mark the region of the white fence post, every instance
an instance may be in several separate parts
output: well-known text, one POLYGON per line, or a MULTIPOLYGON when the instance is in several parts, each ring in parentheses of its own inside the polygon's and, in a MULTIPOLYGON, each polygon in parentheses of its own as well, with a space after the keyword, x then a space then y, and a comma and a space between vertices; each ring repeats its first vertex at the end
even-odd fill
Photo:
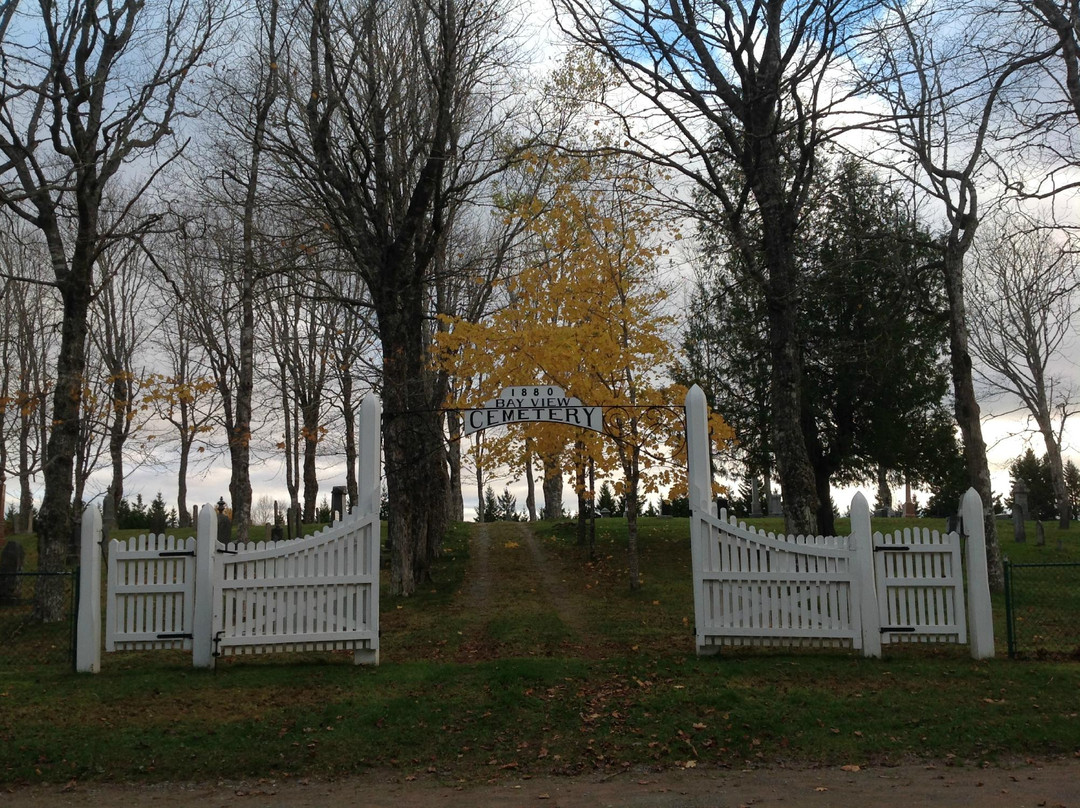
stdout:
POLYGON ((204 504, 199 513, 197 529, 194 596, 195 600, 192 647, 192 665, 197 668, 213 668, 215 664, 214 651, 213 622, 214 573, 213 569, 217 542, 217 514, 211 505, 204 504))
POLYGON ((882 653, 881 632, 881 622, 875 577, 874 552, 869 506, 865 497, 861 492, 857 492, 852 501, 850 514, 851 534, 851 548, 854 552, 855 571, 852 579, 855 589, 852 607, 858 610, 860 617, 863 654, 868 657, 880 658, 882 653))
POLYGON ((81 533, 79 595, 77 625, 76 672, 95 673, 100 672, 101 654, 101 549, 99 543, 101 536, 101 517, 96 507, 90 506, 83 511, 81 533))
POLYGON ((707 407, 706 397, 701 388, 695 384, 688 391, 685 399, 688 488, 688 497, 691 514, 690 526, 695 615, 696 651, 699 656, 717 653, 717 649, 707 644, 704 631, 705 625, 703 566, 704 562, 701 543, 709 538, 709 530, 701 524, 700 516, 711 513, 712 487, 707 407))
POLYGON ((977 491, 970 487, 961 500, 961 517, 964 531, 966 535, 967 607, 970 649, 971 656, 976 659, 992 658, 995 654, 993 627, 993 618, 989 588, 982 501, 977 491))
POLYGON ((354 664, 379 664, 378 638, 379 634, 379 582, 381 531, 378 515, 381 501, 381 401, 373 391, 367 395, 361 404, 358 455, 359 469, 357 510, 361 516, 375 514, 370 544, 369 569, 373 572, 370 599, 372 606, 371 622, 374 635, 373 647, 354 649, 354 664))

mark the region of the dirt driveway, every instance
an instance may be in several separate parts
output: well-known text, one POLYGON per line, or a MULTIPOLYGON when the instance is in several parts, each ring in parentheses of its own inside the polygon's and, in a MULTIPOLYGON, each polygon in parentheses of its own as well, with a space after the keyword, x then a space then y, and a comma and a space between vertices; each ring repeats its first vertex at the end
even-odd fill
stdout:
POLYGON ((771 768, 746 771, 675 770, 658 773, 631 771, 604 779, 592 777, 505 780, 488 784, 450 785, 421 781, 405 782, 392 773, 333 781, 298 780, 194 784, 34 786, 0 791, 0 803, 7 808, 132 806, 222 808, 336 808, 343 805, 370 808, 415 808, 422 805, 443 808, 587 808, 715 808, 812 806, 816 808, 886 806, 946 806, 988 808, 1060 808, 1080 808, 1080 759, 1002 767, 972 768, 923 763, 846 771, 840 768, 812 769, 771 768))

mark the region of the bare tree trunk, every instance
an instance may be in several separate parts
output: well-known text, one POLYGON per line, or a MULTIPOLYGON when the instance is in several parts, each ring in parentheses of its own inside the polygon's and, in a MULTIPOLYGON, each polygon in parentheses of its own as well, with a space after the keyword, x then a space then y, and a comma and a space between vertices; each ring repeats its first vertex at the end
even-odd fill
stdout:
MULTIPOLYGON (((61 325, 61 343, 57 361, 56 384, 53 400, 52 425, 47 451, 48 461, 44 469, 45 493, 37 522, 39 565, 40 572, 53 573, 64 570, 73 523, 71 510, 74 475, 74 463, 79 444, 88 314, 93 263, 90 253, 92 234, 96 234, 96 215, 77 236, 75 250, 68 268, 58 234, 49 242, 56 277, 64 279, 57 284, 61 294, 64 315, 61 325)), ((62 577, 49 576, 41 579, 36 588, 34 615, 39 621, 54 622, 64 618, 64 587, 62 577)))
POLYGON ((577 523, 577 545, 584 548, 587 543, 586 509, 589 501, 586 497, 586 466, 587 460, 585 456, 583 443, 579 440, 575 445, 575 481, 576 485, 578 518, 577 523))
POLYGON ((527 487, 526 504, 529 522, 537 522, 536 499, 535 483, 533 469, 533 455, 531 447, 531 441, 526 437, 525 462, 525 471, 527 487))
POLYGON ((449 473, 448 504, 448 517, 451 522, 464 522, 464 507, 462 489, 461 464, 461 420, 457 413, 448 411, 446 415, 446 423, 448 434, 448 444, 447 457, 449 473))
MULTIPOLYGON (((779 176, 774 176, 779 168, 779 157, 772 155, 762 160, 761 178, 754 193, 762 209, 763 245, 768 272, 766 301, 769 325, 770 356, 772 360, 771 397, 773 409, 772 420, 772 444, 783 494, 784 512, 787 532, 797 534, 816 534, 818 530, 818 500, 814 473, 803 429, 802 406, 802 363, 797 327, 799 320, 797 301, 798 271, 792 251, 795 223, 791 207, 783 204, 783 191, 779 176)), ((775 148, 775 144, 764 138, 762 142, 775 148)))
POLYGON ((563 514, 562 492, 563 486, 561 459, 557 456, 543 456, 543 481, 542 485, 544 500, 543 518, 547 520, 556 520, 561 518, 563 514))
POLYGON ((980 410, 975 393, 972 376, 972 362, 968 346, 968 334, 963 285, 964 250, 950 242, 944 253, 944 270, 946 290, 950 305, 949 335, 950 339, 950 365, 953 384, 955 416, 962 433, 967 474, 972 485, 982 499, 989 583, 992 591, 999 592, 1004 590, 1004 577, 1000 549, 997 536, 997 522, 993 508, 990 473, 986 456, 986 447, 981 428, 980 410))
POLYGON ((353 373, 349 364, 345 364, 340 370, 341 396, 345 435, 346 473, 346 484, 348 493, 349 505, 354 507, 358 501, 357 461, 356 406, 354 402, 353 373))
POLYGON ((483 471, 483 446, 482 441, 483 437, 483 433, 475 433, 474 441, 477 440, 476 459, 476 482, 477 490, 478 512, 477 521, 482 523, 485 522, 484 480, 483 471))
POLYGON ((423 296, 418 288, 385 296, 373 294, 383 348, 384 446, 387 485, 391 508, 388 524, 388 538, 392 547, 391 570, 391 589, 394 594, 411 595, 419 584, 430 579, 430 567, 446 527, 446 501, 448 482, 439 392, 431 389, 431 375, 427 367, 427 346, 422 344, 423 332, 413 326, 423 320, 423 296))

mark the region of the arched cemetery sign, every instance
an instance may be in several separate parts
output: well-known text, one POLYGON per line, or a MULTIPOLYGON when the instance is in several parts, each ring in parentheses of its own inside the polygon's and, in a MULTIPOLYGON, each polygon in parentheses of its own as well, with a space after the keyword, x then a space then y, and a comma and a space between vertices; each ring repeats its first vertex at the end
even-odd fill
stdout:
POLYGON ((603 432, 603 407, 585 405, 577 398, 568 396, 561 387, 549 385, 530 385, 504 388, 496 398, 485 402, 482 407, 463 412, 463 434, 467 436, 488 428, 516 423, 544 422, 565 424, 603 432))

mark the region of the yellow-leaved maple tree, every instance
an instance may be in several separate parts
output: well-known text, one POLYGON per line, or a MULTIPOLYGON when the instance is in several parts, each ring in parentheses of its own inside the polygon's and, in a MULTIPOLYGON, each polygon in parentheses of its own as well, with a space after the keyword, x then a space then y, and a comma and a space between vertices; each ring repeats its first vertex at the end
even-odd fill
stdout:
MULTIPOLYGON (((618 472, 614 487, 625 499, 629 532, 628 561, 631 588, 640 586, 637 544, 637 519, 642 495, 685 484, 683 405, 685 389, 668 381, 664 373, 673 361, 672 332, 675 324, 658 277, 659 264, 667 251, 654 210, 644 202, 652 180, 648 167, 619 154, 568 156, 553 152, 534 155, 531 170, 548 172, 544 195, 506 201, 506 215, 523 219, 527 236, 519 266, 503 282, 504 306, 479 323, 453 319, 439 336, 440 358, 450 373, 478 380, 468 400, 454 403, 466 409, 514 385, 555 384, 587 405, 602 405, 605 413, 604 435, 560 425, 529 424, 485 438, 482 458, 476 442, 473 459, 491 469, 502 465, 519 468, 537 456, 562 458, 565 471, 576 470, 579 494, 584 482, 581 470, 587 457, 603 472, 618 472)), ((713 438, 727 441, 731 431, 717 418, 713 438)))

